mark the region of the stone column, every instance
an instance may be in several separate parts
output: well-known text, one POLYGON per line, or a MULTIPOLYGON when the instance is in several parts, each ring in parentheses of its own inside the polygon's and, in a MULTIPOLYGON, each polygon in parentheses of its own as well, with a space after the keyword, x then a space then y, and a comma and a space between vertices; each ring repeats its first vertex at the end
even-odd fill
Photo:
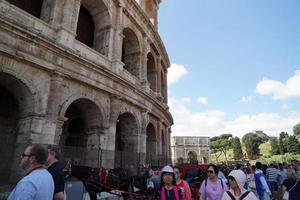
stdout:
POLYGON ((105 138, 104 132, 105 134, 105 128, 97 127, 91 127, 86 131, 87 135, 87 151, 85 161, 85 163, 87 166, 98 167, 102 166, 104 164, 103 159, 103 157, 105 157, 103 150, 105 138))
POLYGON ((63 100, 64 95, 66 92, 65 90, 66 86, 64 83, 64 77, 61 73, 57 72, 53 72, 51 78, 50 88, 49 92, 47 110, 46 116, 45 123, 43 127, 43 133, 48 139, 48 144, 59 144, 61 135, 62 133, 62 128, 63 124, 67 119, 62 116, 59 116, 59 112, 61 108, 63 100))
POLYGON ((150 84, 147 79, 147 54, 150 50, 149 43, 148 44, 148 39, 145 35, 143 38, 143 44, 141 60, 141 78, 140 76, 141 81, 142 89, 146 91, 148 94, 150 91, 150 84))
POLYGON ((162 89, 161 85, 162 87, 161 80, 161 69, 162 71, 161 67, 162 69, 161 62, 161 56, 158 56, 156 59, 156 73, 157 79, 156 83, 157 85, 156 89, 157 93, 157 98, 160 100, 162 100, 162 89))
POLYGON ((42 115, 35 113, 31 113, 31 114, 22 118, 18 120, 17 125, 17 140, 15 144, 14 153, 11 169, 10 183, 14 183, 23 175, 21 171, 19 169, 19 165, 21 160, 20 157, 21 155, 24 151, 27 146, 32 143, 47 144, 48 140, 48 138, 42 134, 42 129, 44 122, 44 115, 42 115))
POLYGON ((164 87, 165 85, 164 90, 164 101, 167 105, 168 101, 168 92, 167 77, 167 70, 165 70, 164 73, 163 82, 164 80, 164 87))
POLYGON ((58 26, 57 36, 57 40, 58 42, 70 47, 71 48, 74 41, 75 40, 77 24, 81 2, 81 0, 65 0, 65 2, 62 9, 62 13, 60 13, 62 16, 61 23, 59 27, 58 26))
POLYGON ((66 0, 44 0, 43 2, 41 14, 40 18, 55 28, 57 28, 61 25, 62 21, 63 12, 63 8, 66 0))
POLYGON ((117 73, 121 73, 119 72, 123 70, 124 64, 121 60, 122 53, 123 37, 124 39, 123 32, 123 15, 124 3, 121 1, 120 0, 118 6, 117 4, 116 13, 116 21, 114 27, 113 25, 112 33, 112 37, 110 37, 112 41, 110 41, 111 46, 109 56, 111 58, 112 62, 112 70, 113 70, 117 73))

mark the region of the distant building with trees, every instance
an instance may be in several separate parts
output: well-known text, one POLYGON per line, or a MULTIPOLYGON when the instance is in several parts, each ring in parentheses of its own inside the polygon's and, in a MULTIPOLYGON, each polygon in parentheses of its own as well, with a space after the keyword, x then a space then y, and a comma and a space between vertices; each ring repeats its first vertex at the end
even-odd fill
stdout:
POLYGON ((210 138, 208 137, 196 136, 173 136, 171 140, 172 160, 173 164, 190 163, 196 163, 198 164, 209 163, 211 162, 210 149, 210 138))

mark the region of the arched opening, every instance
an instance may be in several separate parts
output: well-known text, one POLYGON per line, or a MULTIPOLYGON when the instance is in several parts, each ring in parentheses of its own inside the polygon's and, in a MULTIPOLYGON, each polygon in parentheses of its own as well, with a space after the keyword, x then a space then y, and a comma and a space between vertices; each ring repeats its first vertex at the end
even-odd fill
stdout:
POLYGON ((155 129, 152 123, 149 123, 146 129, 146 133, 147 137, 146 142, 146 161, 147 163, 152 165, 152 161, 156 160, 157 155, 156 148, 156 134, 155 129))
POLYGON ((155 62, 153 55, 150 53, 148 53, 147 58, 147 79, 150 84, 150 89, 153 89, 151 90, 155 92, 157 91, 156 82, 157 78, 155 62))
POLYGON ((137 77, 139 77, 140 70, 139 69, 141 53, 140 47, 138 39, 136 35, 131 29, 127 28, 126 27, 123 31, 123 37, 124 35, 122 50, 122 54, 121 61, 125 64, 123 68, 133 75, 137 77))
POLYGON ((6 0, 10 3, 16 6, 25 11, 38 18, 40 18, 43 2, 43 0, 6 0))
POLYGON ((119 115, 119 116, 116 122, 116 132, 115 151, 116 149, 115 164, 117 166, 121 166, 125 164, 127 165, 132 164, 136 164, 136 158, 133 153, 137 153, 138 151, 138 128, 136 120, 134 116, 130 113, 126 113, 119 115))
POLYGON ((0 87, 0 124, 0 159, 6 162, 1 162, 0 167, 0 184, 8 181, 9 177, 9 170, 10 172, 13 157, 14 149, 15 144, 17 136, 16 130, 17 122, 19 115, 19 107, 18 103, 16 99, 9 91, 2 87, 0 87))
POLYGON ((189 163, 193 164, 197 164, 198 162, 197 157, 197 153, 194 151, 189 151, 188 154, 188 159, 189 163))
POLYGON ((78 20, 77 25, 76 35, 77 33, 76 39, 88 46, 91 47, 93 47, 94 39, 94 34, 95 26, 93 18, 89 12, 85 7, 81 6, 80 8, 78 20))
POLYGON ((7 184, 10 178, 12 169, 12 165, 14 157, 16 146, 17 137, 19 132, 26 132, 25 128, 18 128, 19 123, 22 118, 28 116, 28 114, 33 112, 34 108, 34 102, 32 94, 26 85, 18 79, 10 75, 1 72, 0 75, 0 139, 0 160, 6 162, 1 162, 0 167, 0 184, 7 184))
POLYGON ((208 162, 207 158, 205 157, 202 158, 202 163, 205 164, 209 163, 208 162))
POLYGON ((102 119, 102 115, 100 110, 95 103, 88 99, 78 99, 71 103, 67 109, 64 116, 68 119, 64 123, 62 133, 60 140, 60 145, 63 150, 64 148, 64 155, 65 159, 69 159, 74 164, 85 164, 87 153, 85 156, 85 152, 87 149, 87 141, 88 137, 91 137, 94 133, 98 134, 101 127, 102 119))

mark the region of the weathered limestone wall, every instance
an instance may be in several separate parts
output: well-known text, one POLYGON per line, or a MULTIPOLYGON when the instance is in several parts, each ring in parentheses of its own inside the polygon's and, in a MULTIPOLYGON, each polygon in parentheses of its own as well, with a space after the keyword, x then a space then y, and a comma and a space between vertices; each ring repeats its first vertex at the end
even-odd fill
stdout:
MULTIPOLYGON (((120 134, 125 137, 126 145, 134 144, 133 151, 139 153, 147 154, 147 127, 151 120, 154 127, 155 154, 170 159, 170 135, 169 130, 174 120, 168 111, 166 85, 162 87, 162 82, 166 83, 166 69, 170 65, 166 51, 160 38, 144 11, 135 0, 105 0, 101 1, 79 0, 44 0, 41 9, 41 14, 39 18, 4 0, 0 0, 0 93, 5 97, 0 99, 0 129, 1 143, 8 143, 1 146, 0 159, 9 160, 7 164, 0 164, 0 179, 0 184, 8 182, 8 178, 13 182, 20 176, 18 166, 22 152, 28 143, 55 144, 59 145, 63 148, 75 148, 83 150, 73 158, 81 164, 91 166, 99 165, 99 156, 95 149, 108 150, 102 155, 103 161, 102 166, 109 168, 115 167, 116 135, 120 134), (75 39, 76 35, 80 6, 84 6, 92 17, 95 28, 92 48, 75 39), (151 90, 147 74, 147 56, 150 52, 155 61, 151 66, 154 70, 151 82, 156 91, 151 90), (124 116, 130 116, 130 120, 118 130, 118 122, 124 116), (166 146, 162 147, 161 137, 163 136, 166 146), (76 138, 80 138, 80 143, 72 142, 76 138), (127 54, 126 60, 122 59, 127 54), (11 168, 11 172, 6 172, 11 168)), ((145 158, 140 159, 146 162, 145 158)))

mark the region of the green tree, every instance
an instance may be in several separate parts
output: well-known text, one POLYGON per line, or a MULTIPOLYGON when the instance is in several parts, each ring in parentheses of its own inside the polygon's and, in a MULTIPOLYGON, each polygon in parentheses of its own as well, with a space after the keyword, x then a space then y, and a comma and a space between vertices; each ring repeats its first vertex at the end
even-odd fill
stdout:
POLYGON ((271 155, 276 155, 280 154, 279 143, 278 138, 276 137, 270 137, 271 152, 271 155))
POLYGON ((282 155, 286 153, 287 153, 287 146, 286 141, 285 141, 288 136, 288 133, 284 132, 281 132, 279 138, 279 142, 278 140, 280 154, 282 154, 282 155))
POLYGON ((241 146, 240 139, 237 137, 235 137, 231 139, 231 146, 233 150, 233 156, 234 160, 241 160, 243 157, 243 152, 241 146))
POLYGON ((299 136, 300 134, 300 123, 296 124, 293 128, 293 131, 294 135, 299 136))
POLYGON ((227 162, 227 151, 230 149, 231 145, 230 138, 233 136, 230 134, 222 134, 222 135, 214 137, 210 139, 210 148, 211 148, 213 153, 215 154, 217 162, 218 162, 218 159, 222 153, 223 153, 225 157, 225 161, 227 162), (219 155, 216 154, 219 152, 219 155))
POLYGON ((254 159, 258 158, 258 157, 260 153, 259 145, 263 143, 264 139, 258 136, 257 134, 253 133, 248 133, 243 136, 242 140, 245 145, 247 154, 249 159, 254 159))
POLYGON ((299 153, 300 153, 300 144, 299 144, 295 135, 291 136, 288 136, 287 141, 287 152, 296 154, 299 153))
POLYGON ((220 150, 219 146, 217 145, 219 144, 214 141, 212 141, 210 142, 210 146, 211 152, 215 155, 216 161, 216 162, 220 162, 218 160, 222 153, 220 150))

